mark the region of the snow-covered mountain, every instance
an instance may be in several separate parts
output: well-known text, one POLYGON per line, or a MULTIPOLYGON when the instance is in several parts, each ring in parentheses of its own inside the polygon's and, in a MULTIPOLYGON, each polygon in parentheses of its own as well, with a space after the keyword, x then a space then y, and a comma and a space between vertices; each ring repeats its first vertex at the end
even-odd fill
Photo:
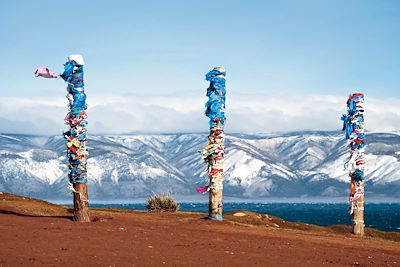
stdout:
MULTIPOLYGON (((264 135, 226 134, 226 149, 224 195, 247 198, 272 197, 330 197, 347 196, 349 183, 343 164, 348 155, 348 148, 341 132, 292 132, 292 133, 264 135)), ((169 191, 176 195, 196 195, 195 188, 206 183, 206 166, 197 151, 205 145, 208 136, 204 134, 114 135, 106 135, 90 136, 88 143, 90 155, 88 162, 90 199, 122 199, 146 197, 154 193, 164 193, 169 191)), ((0 138, 0 191, 3 191, 50 199, 70 198, 67 186, 67 170, 64 139, 59 136, 46 137, 38 136, 3 134, 0 138)), ((367 133, 366 194, 373 196, 400 198, 400 133, 367 133)))

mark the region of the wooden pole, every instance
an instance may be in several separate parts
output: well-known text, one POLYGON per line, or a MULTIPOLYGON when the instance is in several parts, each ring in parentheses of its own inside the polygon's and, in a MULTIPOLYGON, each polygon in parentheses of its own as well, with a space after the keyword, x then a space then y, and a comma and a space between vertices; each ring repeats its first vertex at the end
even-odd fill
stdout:
POLYGON ((85 183, 77 183, 73 186, 76 192, 73 192, 74 211, 73 220, 79 222, 90 222, 89 212, 88 197, 87 184, 85 183))
POLYGON ((69 110, 65 120, 69 130, 63 134, 67 141, 67 157, 69 161, 69 187, 73 193, 74 213, 73 220, 79 222, 90 222, 88 193, 87 182, 87 156, 88 156, 86 144, 86 120, 87 116, 86 111, 87 107, 86 100, 86 96, 84 89, 83 69, 84 63, 81 55, 70 55, 66 64, 64 73, 60 75, 68 84, 67 89, 67 98, 69 101, 69 110))
MULTIPOLYGON (((80 222, 90 222, 88 204, 87 173, 87 157, 88 155, 86 145, 86 120, 87 116, 86 111, 87 107, 86 100, 86 96, 84 89, 83 69, 84 63, 82 55, 70 55, 67 62, 64 65, 64 72, 60 76, 64 81, 68 83, 66 96, 69 102, 68 109, 68 113, 65 119, 65 124, 69 127, 68 131, 64 132, 64 136, 67 141, 67 158, 69 162, 69 171, 68 176, 69 180, 68 187, 73 193, 74 215, 72 220, 80 222)), ((35 70, 35 75, 47 78, 58 78, 55 72, 46 67, 42 67, 35 70)))
POLYGON ((225 69, 220 67, 216 67, 206 75, 206 80, 210 81, 210 85, 207 91, 207 96, 210 98, 206 104, 206 116, 210 118, 210 127, 209 142, 203 150, 202 149, 203 158, 208 164, 208 185, 206 188, 209 193, 209 219, 222 221, 223 201, 223 172, 224 150, 225 150, 224 143, 225 104, 225 95, 226 91, 225 86, 225 69))
POLYGON ((364 235, 364 171, 365 158, 364 155, 365 142, 364 123, 364 95, 361 93, 357 93, 350 95, 347 101, 348 114, 341 117, 344 122, 343 130, 345 130, 346 137, 349 141, 350 152, 350 156, 346 166, 349 170, 350 182, 350 195, 349 199, 350 203, 350 213, 352 217, 353 233, 360 236, 364 235))

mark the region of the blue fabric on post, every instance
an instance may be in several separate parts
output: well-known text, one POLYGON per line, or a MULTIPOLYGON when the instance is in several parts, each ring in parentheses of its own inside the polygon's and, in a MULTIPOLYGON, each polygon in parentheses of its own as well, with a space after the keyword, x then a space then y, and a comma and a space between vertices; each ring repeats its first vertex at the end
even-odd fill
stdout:
POLYGON ((341 130, 345 131, 345 138, 348 139, 349 139, 350 135, 353 131, 353 127, 351 123, 351 116, 347 115, 342 115, 341 119, 343 122, 343 129, 341 130))
POLYGON ((350 95, 347 101, 347 114, 342 116, 343 126, 343 131, 345 131, 345 137, 348 141, 348 145, 351 150, 349 158, 345 164, 345 168, 349 169, 351 180, 350 193, 349 200, 352 205, 350 211, 352 214, 353 210, 353 205, 355 201, 364 195, 364 164, 365 160, 363 148, 366 146, 365 139, 366 136, 364 130, 364 95, 361 93, 355 93, 350 95))
POLYGON ((75 64, 69 61, 64 64, 64 72, 61 74, 60 75, 61 78, 65 80, 63 81, 69 82, 71 78, 75 64))
POLYGON ((223 216, 220 214, 212 214, 212 213, 208 215, 208 218, 211 220, 223 221, 223 216))
POLYGON ((78 65, 75 61, 70 61, 64 64, 64 72, 59 76, 67 82, 73 85, 73 87, 78 88, 82 87, 84 86, 83 77, 83 66, 78 65))
POLYGON ((358 169, 356 169, 351 175, 354 180, 357 181, 363 181, 364 179, 364 175, 363 171, 362 171, 358 169))
POLYGON ((86 107, 86 96, 84 92, 78 92, 73 95, 74 100, 73 101, 73 107, 84 108, 86 107))
POLYGON ((210 127, 212 126, 215 119, 219 118, 223 127, 225 120, 225 96, 226 92, 225 83, 225 77, 226 73, 224 70, 223 72, 215 68, 206 74, 206 81, 210 81, 210 85, 207 89, 207 95, 209 98, 205 105, 206 107, 205 115, 210 118, 210 127))
POLYGON ((69 112, 65 120, 66 124, 70 127, 70 130, 64 133, 64 136, 67 140, 67 155, 69 162, 69 179, 72 184, 81 183, 87 183, 87 162, 86 139, 86 130, 85 126, 87 125, 86 116, 87 118, 86 111, 87 107, 86 100, 86 95, 84 91, 83 66, 72 60, 70 60, 64 64, 64 72, 59 76, 68 83, 67 89, 68 93, 67 98, 69 101, 69 112))

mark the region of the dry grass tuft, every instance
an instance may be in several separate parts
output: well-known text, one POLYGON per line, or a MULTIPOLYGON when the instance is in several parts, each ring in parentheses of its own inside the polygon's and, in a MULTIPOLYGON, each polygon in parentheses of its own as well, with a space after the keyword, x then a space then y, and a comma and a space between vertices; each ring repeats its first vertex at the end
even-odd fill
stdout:
POLYGON ((164 195, 154 195, 148 198, 147 201, 146 208, 147 208, 149 212, 175 212, 179 210, 179 205, 173 197, 172 197, 170 193, 168 193, 164 195))

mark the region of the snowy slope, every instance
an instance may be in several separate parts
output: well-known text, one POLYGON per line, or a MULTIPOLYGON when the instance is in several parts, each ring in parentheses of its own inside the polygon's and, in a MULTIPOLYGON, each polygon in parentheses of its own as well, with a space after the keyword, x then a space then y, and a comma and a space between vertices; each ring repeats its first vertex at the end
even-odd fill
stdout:
MULTIPOLYGON (((226 135, 226 149, 224 193, 230 196, 250 198, 255 197, 269 197, 346 196, 348 191, 348 183, 347 172, 342 168, 348 152, 342 132, 295 132, 290 133, 263 135, 246 135, 242 134, 226 135)), ((88 165, 91 199, 121 199, 145 197, 154 193, 163 193, 169 191, 177 195, 193 195, 197 186, 204 185, 206 180, 206 166, 197 152, 207 141, 206 134, 160 134, 156 135, 112 135, 90 136, 88 143, 90 155, 88 165)), ((0 139, 0 191, 4 191, 46 198, 65 198, 69 196, 66 186, 67 165, 63 138, 59 136, 46 137, 36 136, 1 134, 0 139)), ((396 133, 368 133, 367 138, 366 190, 369 195, 383 196, 400 198, 400 136, 396 133)))

